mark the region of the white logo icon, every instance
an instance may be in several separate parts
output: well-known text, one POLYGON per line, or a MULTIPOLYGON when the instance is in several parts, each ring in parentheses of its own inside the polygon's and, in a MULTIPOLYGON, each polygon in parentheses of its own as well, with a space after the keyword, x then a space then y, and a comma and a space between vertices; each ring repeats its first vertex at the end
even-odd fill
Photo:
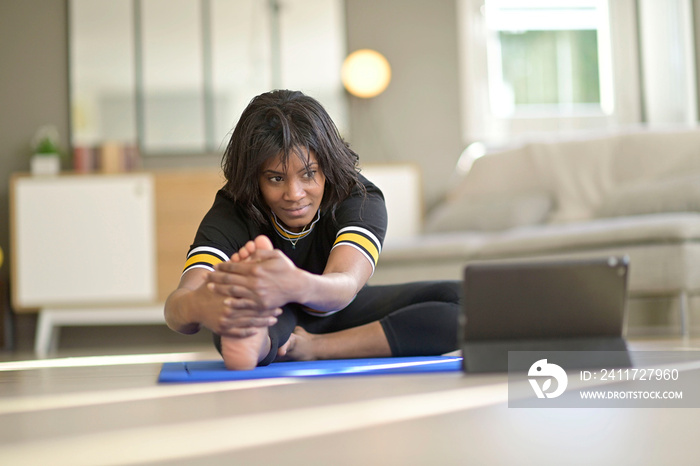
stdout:
POLYGON ((528 379, 538 398, 555 398, 561 395, 566 389, 568 382, 568 378, 566 372, 558 365, 547 362, 547 359, 542 359, 535 362, 530 368, 527 375, 533 377, 537 377, 528 379), (548 392, 551 387, 553 377, 557 382, 556 391, 548 392), (537 378, 543 378, 547 377, 540 388, 537 378))

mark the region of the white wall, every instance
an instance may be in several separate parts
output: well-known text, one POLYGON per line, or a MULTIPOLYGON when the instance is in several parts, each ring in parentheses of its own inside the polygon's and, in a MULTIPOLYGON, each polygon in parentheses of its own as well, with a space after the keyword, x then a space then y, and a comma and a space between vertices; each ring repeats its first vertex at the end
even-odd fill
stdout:
POLYGON ((417 164, 422 170, 425 203, 428 208, 442 195, 449 177, 463 148, 460 132, 460 112, 456 5, 455 0, 346 0, 348 52, 363 48, 374 48, 386 57, 392 68, 392 80, 385 92, 373 99, 350 98, 351 145, 359 154, 363 163, 375 163, 405 161, 417 164))

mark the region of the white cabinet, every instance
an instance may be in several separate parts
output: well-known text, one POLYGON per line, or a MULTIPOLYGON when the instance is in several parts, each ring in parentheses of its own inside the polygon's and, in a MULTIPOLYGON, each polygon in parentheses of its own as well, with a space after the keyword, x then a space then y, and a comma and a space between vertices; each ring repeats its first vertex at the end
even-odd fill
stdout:
POLYGON ((47 352, 55 335, 55 327, 62 323, 105 324, 137 321, 145 322, 163 321, 162 306, 155 306, 157 294, 154 212, 154 181, 150 174, 121 174, 117 175, 68 175, 52 177, 15 176, 12 180, 11 193, 13 274, 13 302, 15 309, 38 308, 40 313, 36 349, 41 355, 47 352))
POLYGON ((152 302, 156 297, 153 209, 153 183, 150 175, 126 175, 122 176, 87 176, 25 177, 14 179, 14 228, 15 304, 20 307, 33 307, 91 305, 119 302, 127 303, 152 302))

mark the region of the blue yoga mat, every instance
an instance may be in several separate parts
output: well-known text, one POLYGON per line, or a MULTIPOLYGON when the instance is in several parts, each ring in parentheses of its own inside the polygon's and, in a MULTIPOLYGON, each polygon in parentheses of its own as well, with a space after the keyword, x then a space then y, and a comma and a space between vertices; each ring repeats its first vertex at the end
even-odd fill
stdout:
POLYGON ((436 356, 428 357, 405 357, 309 361, 279 362, 246 371, 230 371, 225 368, 223 361, 201 361, 166 363, 162 366, 158 381, 164 383, 200 382, 243 380, 283 377, 308 377, 383 374, 405 374, 439 372, 455 372, 461 370, 462 357, 436 356))

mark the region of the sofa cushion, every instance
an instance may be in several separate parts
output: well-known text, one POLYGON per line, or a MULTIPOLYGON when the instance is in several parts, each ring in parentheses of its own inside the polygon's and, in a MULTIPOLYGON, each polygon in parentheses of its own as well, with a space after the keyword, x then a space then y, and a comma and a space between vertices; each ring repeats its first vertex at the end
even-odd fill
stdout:
POLYGON ((620 187, 631 183, 654 180, 687 173, 700 171, 700 132, 697 128, 687 129, 676 128, 664 130, 646 131, 633 131, 620 134, 618 138, 620 142, 619 151, 615 156, 614 167, 616 185, 620 187))
POLYGON ((499 231, 524 226, 539 224, 546 220, 553 206, 552 196, 545 192, 530 192, 517 195, 507 194, 484 196, 465 196, 446 202, 438 207, 427 217, 425 229, 426 233, 469 231, 499 231))
POLYGON ((607 196, 599 206, 596 212, 596 217, 610 217, 629 216, 668 212, 700 212, 700 172, 695 174, 676 176, 648 182, 642 182, 630 184, 617 189, 607 196))
MULTIPOLYGON (((565 140, 553 142, 532 143, 529 148, 537 164, 537 169, 547 180, 547 186, 554 196, 556 207, 548 221, 557 223, 592 219, 594 209, 614 186, 613 173, 613 161, 617 151, 618 142, 615 136, 605 137, 565 140)), ((530 176, 530 173, 523 173, 519 176, 530 176)))
POLYGON ((495 235, 480 248, 478 257, 482 258, 540 254, 561 251, 580 251, 590 249, 629 245, 672 243, 697 241, 700 237, 700 213, 661 213, 649 215, 598 219, 588 221, 549 225, 508 231, 495 235))
POLYGON ((664 213, 650 215, 593 220, 589 221, 542 225, 491 233, 485 232, 437 233, 396 240, 386 244, 381 254, 385 266, 390 262, 416 261, 468 260, 523 257, 564 252, 579 252, 629 246, 643 246, 686 243, 693 244, 700 238, 700 213, 664 213))
POLYGON ((504 149, 500 151, 489 153, 475 160, 469 171, 454 188, 448 192, 446 198, 452 200, 466 196, 489 196, 499 194, 513 194, 536 191, 543 191, 548 189, 548 181, 538 168, 538 164, 534 157, 530 147, 526 145, 511 149, 504 149))
POLYGON ((395 238, 385 244, 382 250, 378 268, 399 262, 438 262, 452 259, 456 257, 463 258, 475 256, 478 252, 492 237, 492 233, 466 232, 456 233, 438 233, 412 237, 395 238))

